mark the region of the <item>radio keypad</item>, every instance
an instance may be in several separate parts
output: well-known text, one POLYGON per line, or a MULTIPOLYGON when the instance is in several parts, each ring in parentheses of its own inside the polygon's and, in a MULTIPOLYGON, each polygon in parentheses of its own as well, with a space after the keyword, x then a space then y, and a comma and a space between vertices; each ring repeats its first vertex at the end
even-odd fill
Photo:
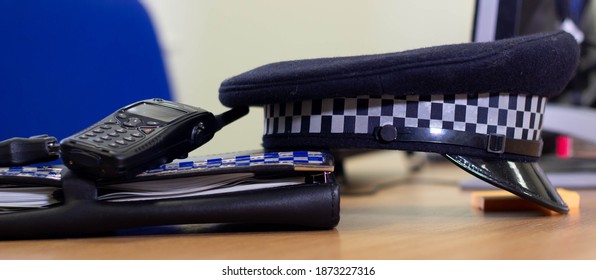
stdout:
POLYGON ((154 121, 150 121, 144 122, 148 125, 154 124, 156 126, 146 126, 140 127, 144 120, 134 117, 129 117, 121 112, 120 114, 116 115, 116 118, 120 119, 122 123, 120 124, 114 120, 109 120, 98 126, 94 127, 78 136, 79 139, 93 142, 95 145, 99 144, 104 147, 117 148, 125 147, 130 143, 136 142, 155 130, 159 123, 154 121))

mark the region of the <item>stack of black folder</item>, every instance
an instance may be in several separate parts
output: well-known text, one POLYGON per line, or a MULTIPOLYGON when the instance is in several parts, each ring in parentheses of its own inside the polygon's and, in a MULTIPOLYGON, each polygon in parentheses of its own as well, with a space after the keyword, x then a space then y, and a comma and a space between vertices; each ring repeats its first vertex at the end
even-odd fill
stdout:
POLYGON ((333 175, 333 160, 329 153, 309 151, 291 151, 287 152, 255 152, 235 153, 176 161, 154 170, 150 170, 125 181, 94 181, 79 177, 66 168, 46 167, 22 167, 0 168, 0 197, 9 194, 22 202, 11 204, 0 199, 0 238, 9 239, 60 237, 110 233, 118 230, 153 226, 212 223, 257 224, 303 226, 317 228, 332 228, 339 223, 339 188, 333 175))

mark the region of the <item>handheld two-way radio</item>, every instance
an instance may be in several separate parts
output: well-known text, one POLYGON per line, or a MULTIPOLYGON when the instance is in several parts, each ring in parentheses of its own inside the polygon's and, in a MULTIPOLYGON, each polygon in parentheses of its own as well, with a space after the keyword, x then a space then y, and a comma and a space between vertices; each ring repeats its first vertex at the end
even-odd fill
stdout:
MULTIPOLYGON (((248 107, 237 107, 217 116, 200 108, 161 99, 150 99, 133 103, 118 110, 91 126, 61 141, 59 147, 60 155, 64 164, 70 169, 86 177, 107 179, 131 177, 143 171, 177 159, 187 157, 188 153, 211 140, 218 130, 248 113, 248 107)), ((0 164, 6 166, 12 166, 56 159, 58 147, 56 138, 44 136, 36 138, 12 138, 0 143, 0 153, 5 160, 0 164)))

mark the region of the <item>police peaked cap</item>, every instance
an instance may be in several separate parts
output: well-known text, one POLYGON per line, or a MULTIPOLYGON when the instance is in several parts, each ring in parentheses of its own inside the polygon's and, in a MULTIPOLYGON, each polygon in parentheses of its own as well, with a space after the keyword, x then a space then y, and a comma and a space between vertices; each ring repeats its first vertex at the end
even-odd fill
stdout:
POLYGON ((579 47, 572 35, 563 32, 537 34, 492 42, 446 45, 393 53, 345 57, 322 58, 279 62, 262 66, 223 81, 219 93, 220 101, 227 106, 263 106, 265 110, 263 145, 267 148, 370 149, 393 149, 440 153, 460 167, 483 180, 555 211, 566 213, 568 209, 536 162, 541 155, 542 147, 541 132, 543 116, 547 99, 560 94, 573 75, 579 62, 579 47))

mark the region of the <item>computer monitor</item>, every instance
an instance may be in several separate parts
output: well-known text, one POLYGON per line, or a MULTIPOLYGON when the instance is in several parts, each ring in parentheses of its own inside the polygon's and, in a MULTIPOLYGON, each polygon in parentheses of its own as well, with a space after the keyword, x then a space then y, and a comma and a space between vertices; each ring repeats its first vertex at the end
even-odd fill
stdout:
POLYGON ((596 107, 596 10, 589 0, 477 0, 472 36, 473 42, 483 42, 496 40, 542 32, 548 32, 563 30, 573 34, 581 48, 581 62, 576 74, 562 94, 557 98, 550 100, 559 103, 570 104, 589 107, 596 107))

